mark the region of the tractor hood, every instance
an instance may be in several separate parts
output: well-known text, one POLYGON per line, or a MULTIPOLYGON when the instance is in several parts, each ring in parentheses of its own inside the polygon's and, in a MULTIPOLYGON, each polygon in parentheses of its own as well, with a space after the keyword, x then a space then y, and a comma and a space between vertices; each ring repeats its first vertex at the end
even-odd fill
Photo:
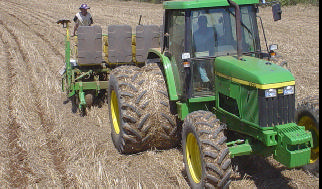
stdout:
POLYGON ((224 56, 215 58, 215 74, 241 84, 254 86, 261 89, 275 88, 290 85, 295 85, 295 80, 293 76, 290 71, 275 64, 264 60, 253 57, 243 56, 242 60, 238 60, 236 56, 224 56))

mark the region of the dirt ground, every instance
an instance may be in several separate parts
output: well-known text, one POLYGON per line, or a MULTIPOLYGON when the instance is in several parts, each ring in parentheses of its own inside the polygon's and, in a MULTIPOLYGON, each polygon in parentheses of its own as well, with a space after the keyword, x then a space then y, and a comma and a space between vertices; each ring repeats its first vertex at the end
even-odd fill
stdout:
MULTIPOLYGON (((0 0, 0 76, 1 80, 0 85, 1 94, 0 101, 0 188, 47 188, 51 187, 110 188, 188 188, 183 163, 182 153, 180 148, 161 151, 147 151, 134 155, 120 155, 114 147, 110 135, 110 129, 106 104, 101 108, 94 107, 89 111, 88 116, 82 117, 71 112, 71 103, 65 103, 66 98, 65 93, 61 91, 61 80, 59 71, 64 64, 64 34, 65 30, 55 23, 59 19, 72 19, 82 2, 87 3, 91 7, 90 11, 96 24, 102 26, 104 32, 108 24, 129 24, 134 28, 138 23, 140 14, 142 17, 142 24, 162 24, 163 13, 162 5, 158 5, 136 2, 124 2, 108 0, 86 0, 81 2, 77 0, 0 0)), ((270 8, 261 9, 260 14, 263 20, 269 45, 275 43, 279 45, 280 60, 287 61, 289 68, 295 76, 297 97, 298 101, 309 95, 319 94, 319 7, 297 5, 299 6, 283 7, 282 21, 273 22, 270 8)), ((235 172, 232 178, 231 188, 318 188, 319 179, 299 169, 288 169, 270 158, 266 159, 255 158, 250 161, 235 161, 235 172)))

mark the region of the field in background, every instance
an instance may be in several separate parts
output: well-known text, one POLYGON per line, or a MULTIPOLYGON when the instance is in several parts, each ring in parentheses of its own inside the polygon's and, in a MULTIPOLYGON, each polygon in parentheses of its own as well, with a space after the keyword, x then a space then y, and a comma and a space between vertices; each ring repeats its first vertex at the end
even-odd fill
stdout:
MULTIPOLYGON (((165 187, 180 188, 188 188, 180 148, 162 151, 148 151, 134 155, 120 155, 115 149, 111 140, 107 106, 101 108, 93 107, 85 118, 71 112, 71 103, 63 103, 67 100, 65 94, 61 91, 59 70, 64 66, 64 34, 65 30, 55 23, 59 19, 72 19, 78 10, 81 3, 76 0, 32 0, 28 1, 18 0, 0 0, 0 76, 3 80, 0 84, 1 95, 0 100, 0 186, 4 188, 13 187, 78 187, 91 188, 95 187, 108 188, 122 187, 127 188, 161 188, 165 187)), ((267 38, 269 44, 279 44, 279 62, 287 60, 289 69, 293 72, 296 79, 297 102, 309 95, 319 94, 319 7, 298 5, 283 8, 282 21, 273 22, 270 8, 261 9, 259 14, 263 20, 267 38)), ((287 169, 271 158, 263 159, 253 157, 249 159, 238 158, 234 160, 235 173, 232 178, 231 188, 318 188, 319 179, 304 172, 300 169, 287 169)), ((141 24, 162 24, 163 12, 161 4, 152 4, 132 1, 124 2, 109 0, 83 0, 91 7, 90 11, 93 16, 95 24, 101 26, 106 34, 106 26, 112 24, 129 24, 134 28, 138 23, 140 14, 142 17, 141 24)))

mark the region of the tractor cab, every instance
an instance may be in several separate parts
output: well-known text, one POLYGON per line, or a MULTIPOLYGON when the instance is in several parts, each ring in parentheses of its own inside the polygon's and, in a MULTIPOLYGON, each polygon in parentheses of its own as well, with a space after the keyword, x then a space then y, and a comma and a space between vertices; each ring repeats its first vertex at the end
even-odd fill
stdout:
MULTIPOLYGON (((236 33, 236 19, 235 8, 229 5, 227 0, 221 1, 204 1, 204 8, 197 0, 195 6, 192 2, 188 3, 182 2, 165 2, 164 5, 166 9, 165 16, 165 35, 164 52, 171 60, 172 66, 179 70, 175 78, 177 93, 183 96, 187 95, 189 98, 206 96, 210 96, 214 95, 215 85, 215 66, 214 62, 218 56, 237 56, 238 39, 236 33), (190 65, 190 70, 188 74, 183 70, 190 65), (180 6, 187 9, 176 9, 180 6), (183 63, 189 61, 189 65, 183 63), (185 58, 190 59, 185 61, 185 58)), ((242 55, 248 55, 256 57, 261 57, 261 50, 256 16, 257 10, 257 5, 249 1, 243 1, 247 4, 240 4, 241 36, 240 43, 242 55)))
MULTIPOLYGON (((216 8, 197 9, 191 11, 191 22, 189 27, 191 27, 191 46, 191 51, 194 58, 214 57, 232 55, 237 55, 237 47, 236 26, 234 8, 230 7, 214 7, 216 8)), ((245 5, 240 7, 241 12, 242 32, 242 53, 252 54, 260 51, 260 47, 256 19, 256 7, 253 5, 245 5)))

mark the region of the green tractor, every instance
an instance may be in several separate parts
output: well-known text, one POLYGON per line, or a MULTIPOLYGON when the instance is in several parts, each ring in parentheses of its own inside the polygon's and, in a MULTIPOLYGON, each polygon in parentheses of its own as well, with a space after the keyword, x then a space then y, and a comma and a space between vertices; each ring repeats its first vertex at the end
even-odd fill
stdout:
MULTIPOLYGON (((60 20, 56 22, 66 28, 65 49, 65 66, 60 72, 62 76, 62 89, 72 103, 73 113, 80 109, 81 115, 86 115, 86 109, 96 103, 104 102, 107 94, 112 140, 118 151, 123 154, 131 154, 150 149, 166 149, 178 146, 181 142, 187 177, 192 188, 211 187, 225 188, 229 186, 232 169, 231 158, 251 155, 272 156, 288 168, 301 167, 317 175, 319 174, 319 100, 315 97, 308 97, 296 106, 295 97, 295 80, 290 71, 271 62, 276 45, 267 46, 266 38, 261 19, 257 14, 259 6, 268 4, 253 0, 196 0, 194 1, 168 1, 163 4, 165 9, 164 22, 161 28, 155 25, 138 25, 135 29, 136 33, 132 35, 132 28, 128 25, 109 25, 107 34, 103 34, 100 26, 83 26, 78 29, 77 36, 71 37, 69 33, 69 20, 60 20), (260 23, 266 46, 266 52, 261 51, 258 22, 260 23)), ((281 19, 281 10, 279 3, 271 3, 274 21, 281 19)))
MULTIPOLYGON (((191 188, 211 187, 226 188, 230 183, 230 176, 232 172, 231 158, 247 155, 272 156, 279 162, 290 168, 306 166, 306 169, 318 171, 319 161, 319 108, 318 101, 307 101, 299 104, 296 112, 295 91, 295 79, 289 70, 270 62, 271 54, 276 49, 275 45, 267 47, 267 53, 261 50, 258 23, 261 19, 257 15, 259 6, 263 4, 257 0, 197 0, 193 1, 167 1, 163 3, 165 11, 161 35, 160 48, 152 48, 148 50, 144 65, 124 65, 116 67, 110 71, 107 91, 112 140, 120 153, 129 154, 151 149, 165 149, 177 146, 181 141, 185 166, 191 188)), ((281 18, 281 10, 278 3, 272 3, 274 21, 281 18)))

